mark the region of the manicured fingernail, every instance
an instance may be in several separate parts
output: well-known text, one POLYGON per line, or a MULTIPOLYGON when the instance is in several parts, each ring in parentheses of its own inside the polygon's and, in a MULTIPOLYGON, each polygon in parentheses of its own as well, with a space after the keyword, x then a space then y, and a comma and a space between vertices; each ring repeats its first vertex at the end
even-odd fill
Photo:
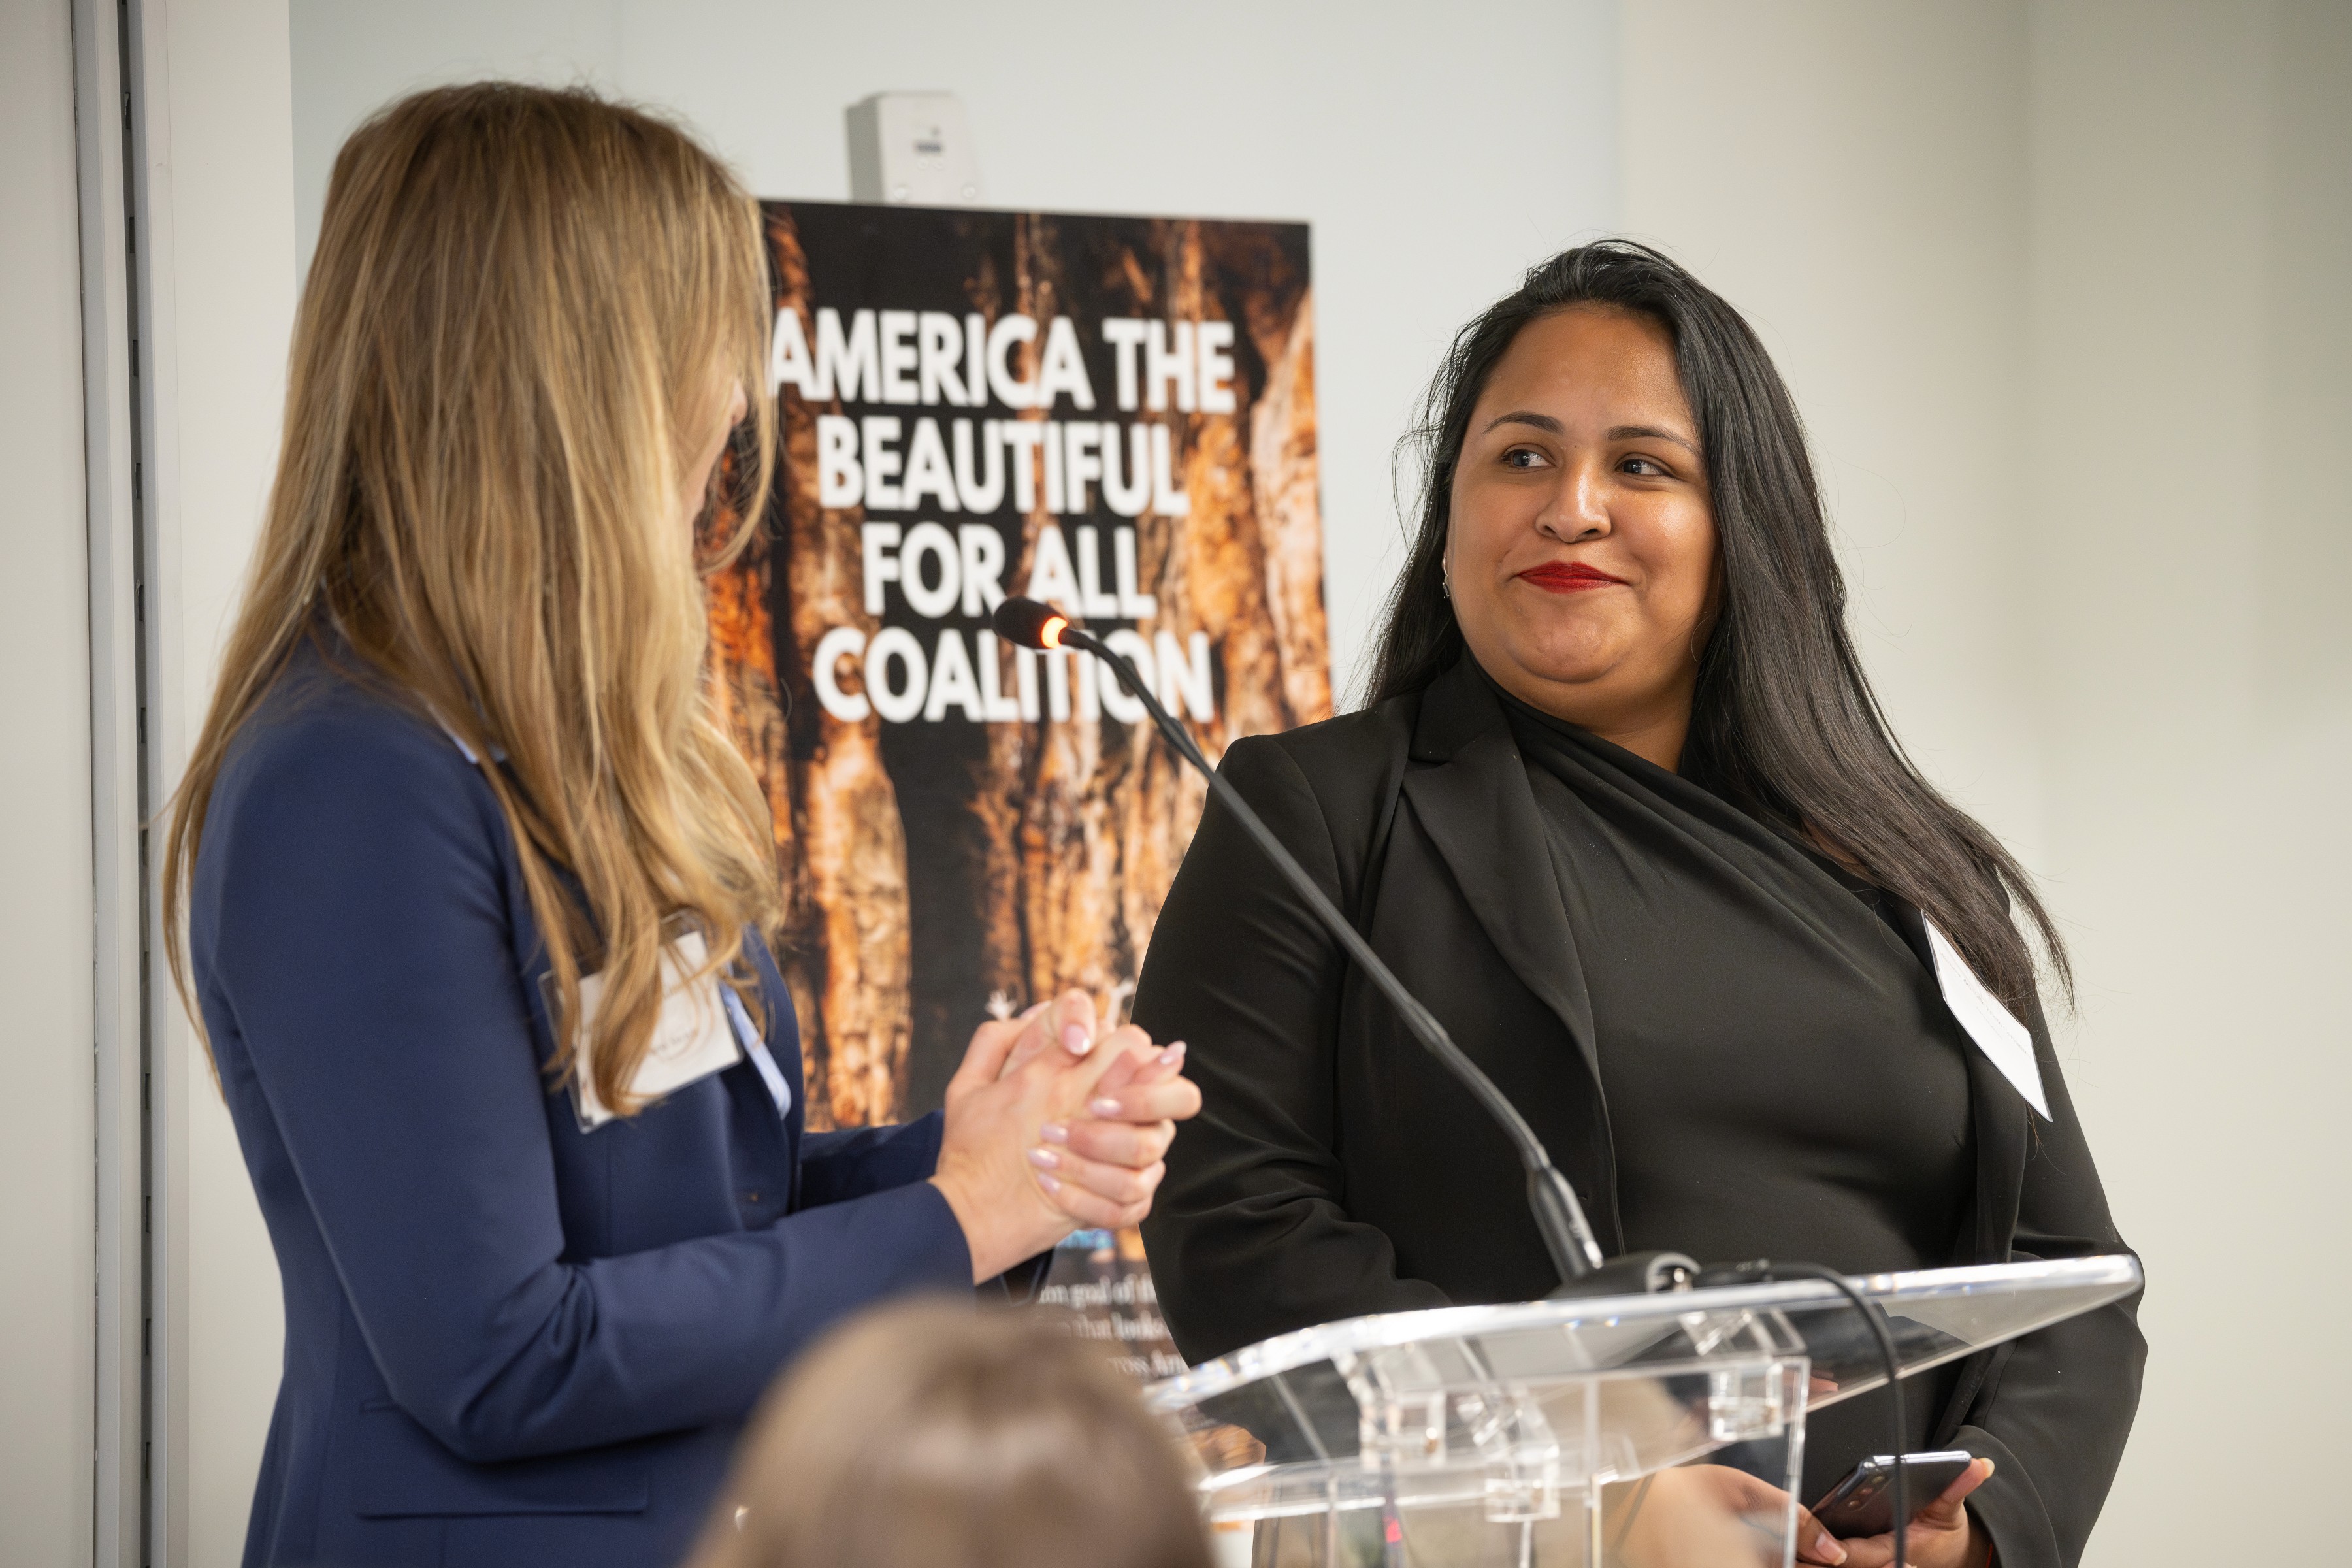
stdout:
POLYGON ((1056 1194, 1060 1191, 1062 1184, 1058 1179, 1049 1174, 1040 1173, 1035 1179, 1043 1189, 1050 1194, 1056 1194))
POLYGON ((1050 1170, 1057 1167, 1061 1162, 1059 1155, 1051 1150, 1040 1146, 1028 1151, 1028 1157, 1031 1163, 1041 1169, 1050 1170))
POLYGON ((1095 1116, 1105 1118, 1115 1118, 1121 1114, 1122 1107, 1118 1100, 1107 1096, 1091 1100, 1088 1108, 1095 1116))
POLYGON ((1157 1059, 1160 1064, 1165 1066, 1174 1065, 1182 1059, 1186 1050, 1186 1042, 1180 1041, 1171 1045, 1160 1052, 1157 1059))
POLYGON ((1067 1128, 1056 1123, 1047 1123, 1041 1126, 1038 1134, 1044 1142, 1051 1144, 1066 1144, 1068 1138, 1067 1128))
POLYGON ((1849 1554, 1826 1531, 1818 1535, 1812 1550, 1814 1554, 1832 1564, 1843 1563, 1849 1554))
POLYGON ((1084 1026, 1074 1023, 1065 1026, 1062 1032, 1062 1042, 1066 1049, 1074 1056, 1084 1057, 1089 1053, 1093 1045, 1091 1037, 1084 1026))

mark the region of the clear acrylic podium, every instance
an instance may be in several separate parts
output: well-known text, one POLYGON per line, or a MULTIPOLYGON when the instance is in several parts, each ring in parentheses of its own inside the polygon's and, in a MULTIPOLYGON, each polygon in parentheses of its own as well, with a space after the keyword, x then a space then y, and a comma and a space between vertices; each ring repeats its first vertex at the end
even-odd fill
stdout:
MULTIPOLYGON (((1760 1568, 1790 1563, 1794 1499, 1765 1496, 1747 1477, 1792 1494, 1801 1465, 1805 1412, 1884 1384, 1884 1356, 1853 1304, 1824 1282, 1805 1281, 1380 1315, 1327 1324, 1268 1340, 1150 1386, 1148 1400, 1183 1431, 1203 1468, 1200 1485, 1222 1568, 1760 1568)), ((2139 1264, 2127 1255, 1857 1278, 1852 1283, 1887 1311, 1905 1376, 2116 1300, 2140 1288, 2139 1264)))

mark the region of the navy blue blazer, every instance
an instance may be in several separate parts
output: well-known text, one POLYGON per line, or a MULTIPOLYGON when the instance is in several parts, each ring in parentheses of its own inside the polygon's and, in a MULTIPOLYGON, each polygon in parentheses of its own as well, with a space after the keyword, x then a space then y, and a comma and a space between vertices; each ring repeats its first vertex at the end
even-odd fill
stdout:
POLYGON ((218 1072, 284 1279, 286 1360, 250 1521, 246 1564, 671 1566, 688 1550, 749 1412, 773 1373, 816 1334, 860 1307, 908 1290, 971 1290, 969 1251, 948 1204, 930 1184, 941 1121, 828 1134, 803 1132, 798 1037, 789 996, 764 946, 753 945, 773 1058, 795 1092, 784 1116, 749 1059, 588 1133, 542 1069, 553 1045, 538 981, 547 967, 507 823, 478 770, 432 721, 306 646, 234 742, 205 822, 190 912, 194 978, 218 1072))

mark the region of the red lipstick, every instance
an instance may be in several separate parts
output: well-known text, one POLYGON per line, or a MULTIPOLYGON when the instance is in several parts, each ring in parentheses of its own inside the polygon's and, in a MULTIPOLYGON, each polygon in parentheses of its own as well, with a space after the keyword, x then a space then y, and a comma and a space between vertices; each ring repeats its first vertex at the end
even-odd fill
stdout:
POLYGON ((1558 594, 1574 593, 1612 585, 1625 585, 1625 581, 1578 562, 1549 562, 1518 574, 1520 578, 1547 592, 1558 594))

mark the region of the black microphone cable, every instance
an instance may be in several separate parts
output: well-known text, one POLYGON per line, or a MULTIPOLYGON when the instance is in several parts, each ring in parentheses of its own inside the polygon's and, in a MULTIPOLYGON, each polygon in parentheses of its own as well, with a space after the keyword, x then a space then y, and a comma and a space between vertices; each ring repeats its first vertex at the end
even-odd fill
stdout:
POLYGON ((1890 1407, 1893 1469, 1891 1487, 1894 1515, 1892 1568, 1904 1568, 1906 1563, 1908 1508, 1906 1468, 1903 1459, 1909 1439, 1899 1355, 1883 1309, 1864 1297, 1843 1274, 1817 1264, 1761 1259, 1707 1270, 1699 1277, 1700 1285, 1726 1285, 1794 1278, 1811 1279, 1829 1284, 1843 1296, 1864 1321, 1876 1342, 1885 1373, 1890 1407))

